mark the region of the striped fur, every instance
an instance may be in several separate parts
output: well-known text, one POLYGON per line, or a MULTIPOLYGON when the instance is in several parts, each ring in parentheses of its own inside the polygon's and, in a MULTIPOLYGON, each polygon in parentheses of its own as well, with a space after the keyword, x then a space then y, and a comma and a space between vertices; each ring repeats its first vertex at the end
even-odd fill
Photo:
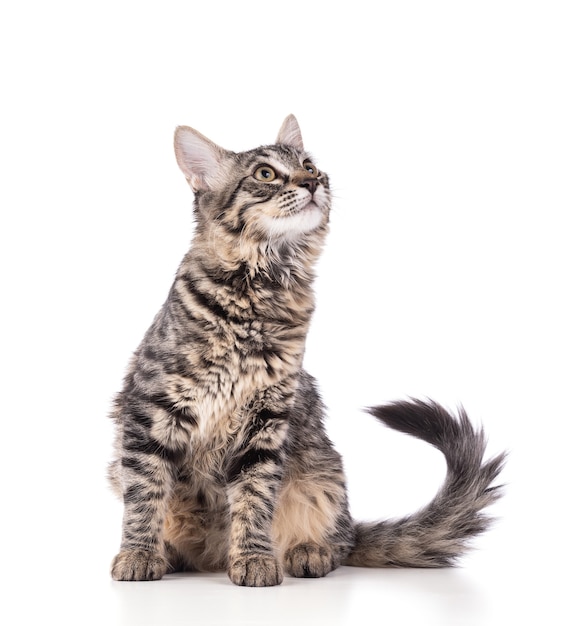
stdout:
POLYGON ((503 456, 483 463, 484 441, 482 432, 475 432, 463 412, 458 420, 434 403, 410 401, 371 410, 384 424, 430 442, 446 456, 449 471, 441 491, 425 509, 401 521, 355 524, 350 517, 342 463, 323 429, 324 409, 314 380, 302 368, 305 341, 314 305, 312 287, 314 267, 327 233, 331 196, 327 176, 316 168, 303 147, 300 130, 293 115, 284 121, 275 144, 240 153, 226 151, 192 129, 179 126, 174 137, 177 161, 195 194, 194 208, 197 226, 192 245, 183 259, 167 299, 135 353, 112 412, 116 427, 115 456, 110 466, 110 481, 124 502, 121 550, 111 565, 115 580, 152 580, 176 570, 225 571, 237 585, 264 586, 280 584, 284 573, 304 577, 322 577, 340 565, 433 567, 449 565, 465 551, 469 538, 485 529, 488 520, 480 511, 499 496, 491 485, 501 468, 503 456))

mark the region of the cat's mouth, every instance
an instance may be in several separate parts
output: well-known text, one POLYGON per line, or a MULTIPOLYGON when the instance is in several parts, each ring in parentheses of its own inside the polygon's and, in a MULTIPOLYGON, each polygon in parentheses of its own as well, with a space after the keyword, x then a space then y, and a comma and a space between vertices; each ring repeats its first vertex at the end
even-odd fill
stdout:
POLYGON ((301 206, 292 208, 287 211, 286 215, 294 215, 306 212, 315 210, 319 210, 320 208, 314 200, 310 200, 306 202, 301 206))
POLYGON ((314 195, 309 198, 305 198, 299 203, 285 210, 285 215, 296 215, 302 213, 313 211, 321 211, 322 209, 321 204, 317 200, 314 195))
POLYGON ((265 224, 268 236, 279 236, 283 238, 293 238, 309 232, 319 227, 324 219, 324 212, 322 207, 313 198, 309 198, 298 204, 287 208, 274 217, 267 218, 265 224))

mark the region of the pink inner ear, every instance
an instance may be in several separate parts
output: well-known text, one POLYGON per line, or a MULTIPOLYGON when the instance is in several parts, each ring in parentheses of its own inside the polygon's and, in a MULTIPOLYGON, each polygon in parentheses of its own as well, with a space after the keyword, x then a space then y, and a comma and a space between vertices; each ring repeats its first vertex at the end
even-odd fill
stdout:
POLYGON ((208 139, 193 129, 181 126, 176 129, 174 142, 176 158, 180 168, 195 191, 209 188, 211 181, 218 172, 221 149, 208 139))
POLYGON ((283 144, 292 146, 301 151, 304 150, 303 142, 301 132, 297 120, 291 113, 284 121, 278 135, 277 140, 277 144, 283 144))

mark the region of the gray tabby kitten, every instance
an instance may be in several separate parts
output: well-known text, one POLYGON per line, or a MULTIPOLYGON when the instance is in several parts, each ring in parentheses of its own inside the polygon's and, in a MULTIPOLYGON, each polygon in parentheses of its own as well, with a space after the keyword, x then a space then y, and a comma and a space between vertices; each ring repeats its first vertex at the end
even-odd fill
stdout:
POLYGON ((112 563, 112 577, 117 580, 152 580, 178 570, 225 571, 236 585, 265 586, 281 584, 284 572, 295 577, 323 577, 341 564, 361 566, 441 567, 451 565, 467 548, 467 539, 485 530, 490 520, 480 511, 500 496, 492 483, 502 467, 504 454, 483 463, 485 444, 483 432, 474 430, 463 411, 457 419, 432 401, 407 401, 374 408, 369 411, 386 425, 429 442, 445 454, 448 470, 444 484, 430 505, 405 519, 357 524, 350 517, 342 461, 323 429, 324 409, 314 380, 302 368, 305 341, 314 307, 312 285, 315 265, 327 232, 331 200, 328 178, 305 151, 297 120, 291 115, 283 123, 275 144, 240 153, 224 150, 190 127, 178 127, 174 136, 177 161, 195 194, 196 231, 191 247, 181 263, 167 300, 134 355, 112 416, 116 424, 116 455, 110 467, 110 480, 124 502, 121 550, 112 563))

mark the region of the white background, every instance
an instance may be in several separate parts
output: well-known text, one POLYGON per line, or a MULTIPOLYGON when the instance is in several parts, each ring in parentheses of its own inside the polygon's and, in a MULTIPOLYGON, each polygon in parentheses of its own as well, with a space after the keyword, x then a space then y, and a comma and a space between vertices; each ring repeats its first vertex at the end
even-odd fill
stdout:
POLYGON ((578 623, 577 565, 577 470, 579 352, 578 231, 580 144, 580 19, 576 1, 321 2, 55 2, 4 2, 0 10, 1 96, 0 136, 2 317, 2 597, 3 623, 118 624, 358 624, 362 623, 451 624, 578 623), (428 501, 443 478, 444 462, 430 447, 380 428, 360 407, 408 396, 430 396, 453 408, 461 401, 476 422, 486 424, 491 454, 510 448, 506 497, 494 510, 501 519, 458 570, 428 571, 341 569, 323 580, 286 580, 279 589, 237 589, 222 574, 173 576, 157 583, 113 584, 107 566, 119 545, 121 509, 103 480, 113 433, 106 416, 130 355, 164 298, 192 233, 191 194, 174 161, 171 135, 176 124, 189 124, 228 149, 241 150, 272 142, 284 117, 292 111, 300 121, 306 145, 332 180, 335 198, 332 229, 319 269, 317 310, 308 346, 307 367, 318 377, 329 409, 328 430, 345 458, 355 518, 403 515, 428 501))

